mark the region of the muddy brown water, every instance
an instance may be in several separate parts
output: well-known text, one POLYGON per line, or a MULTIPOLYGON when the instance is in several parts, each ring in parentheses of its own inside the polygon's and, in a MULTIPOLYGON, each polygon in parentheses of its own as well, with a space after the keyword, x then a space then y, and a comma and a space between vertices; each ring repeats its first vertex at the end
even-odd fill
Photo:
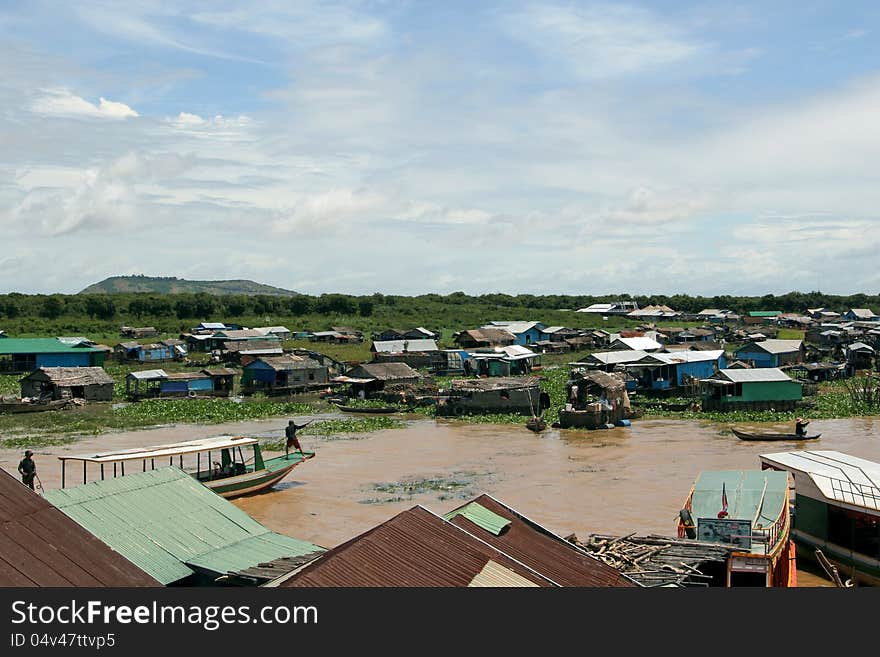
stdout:
MULTIPOLYGON (((316 457, 300 466, 271 491, 234 500, 235 504, 272 529, 330 548, 419 503, 441 515, 485 491, 560 535, 654 533, 674 536, 678 512, 694 480, 702 470, 759 468, 759 454, 800 449, 837 450, 880 462, 880 417, 813 421, 809 429, 823 433, 819 440, 804 442, 748 442, 737 439, 726 425, 669 419, 633 421, 632 426, 598 431, 549 430, 537 435, 520 426, 463 424, 452 421, 416 420, 404 428, 351 436, 302 436, 305 449, 316 452, 316 457)), ((111 434, 81 440, 72 445, 34 449, 42 485, 47 488, 60 487, 59 454, 144 446, 224 434, 282 437, 286 419, 207 426, 186 425, 111 434)), ((0 466, 14 474, 21 450, 0 450, 0 466)), ((806 572, 800 574, 800 585, 827 586, 825 578, 806 572)), ((790 430, 790 425, 751 425, 759 431, 790 430)))

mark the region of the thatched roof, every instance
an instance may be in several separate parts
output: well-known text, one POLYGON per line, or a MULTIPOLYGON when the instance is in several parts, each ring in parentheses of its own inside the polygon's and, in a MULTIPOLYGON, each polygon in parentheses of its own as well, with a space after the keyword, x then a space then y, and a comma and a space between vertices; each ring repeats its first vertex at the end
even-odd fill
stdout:
POLYGON ((48 381, 56 385, 66 387, 92 385, 114 384, 114 380, 102 367, 45 367, 36 370, 23 379, 31 379, 48 381))
POLYGON ((617 375, 600 371, 591 371, 587 372, 577 372, 573 373, 573 379, 595 385, 604 390, 613 391, 619 391, 625 389, 625 382, 617 375))
POLYGON ((370 378, 381 381, 401 379, 411 379, 422 377, 418 372, 405 363, 366 363, 358 366, 346 373, 347 377, 370 378))

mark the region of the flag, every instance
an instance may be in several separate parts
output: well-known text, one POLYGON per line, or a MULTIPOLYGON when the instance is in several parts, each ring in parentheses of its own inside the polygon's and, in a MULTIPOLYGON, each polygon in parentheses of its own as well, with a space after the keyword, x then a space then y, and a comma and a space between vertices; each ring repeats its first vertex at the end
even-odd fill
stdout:
POLYGON ((718 514, 718 518, 724 518, 728 516, 728 501, 726 493, 726 486, 724 482, 722 484, 722 510, 718 514))

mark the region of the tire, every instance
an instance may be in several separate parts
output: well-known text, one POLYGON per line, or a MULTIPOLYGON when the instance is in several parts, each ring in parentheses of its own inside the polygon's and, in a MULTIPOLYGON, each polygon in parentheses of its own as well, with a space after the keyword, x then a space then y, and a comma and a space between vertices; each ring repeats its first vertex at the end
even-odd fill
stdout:
POLYGON ((696 527, 693 521, 692 515, 688 509, 682 508, 679 513, 679 516, 687 538, 691 539, 695 539, 697 535, 696 532, 696 527))

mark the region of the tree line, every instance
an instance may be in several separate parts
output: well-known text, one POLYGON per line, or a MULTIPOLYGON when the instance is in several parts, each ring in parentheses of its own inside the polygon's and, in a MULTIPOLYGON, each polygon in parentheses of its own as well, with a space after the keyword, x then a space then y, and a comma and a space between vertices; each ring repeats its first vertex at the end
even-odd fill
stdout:
MULTIPOLYGON (((438 306, 460 307, 475 306, 527 311, 554 310, 574 310, 594 304, 620 300, 635 301, 640 306, 665 305, 683 313, 696 313, 705 308, 729 309, 740 314, 760 310, 778 310, 784 312, 804 312, 807 308, 826 307, 841 312, 854 308, 869 308, 880 312, 880 295, 854 294, 846 296, 825 294, 820 292, 792 292, 782 295, 745 296, 635 295, 623 294, 601 295, 512 295, 501 293, 469 295, 459 291, 444 295, 432 294, 406 296, 377 293, 362 296, 341 294, 301 295, 290 297, 262 295, 163 294, 141 293, 51 295, 34 295, 15 293, 0 295, 0 319, 32 318, 57 319, 86 317, 99 320, 194 319, 202 320, 219 317, 324 315, 370 317, 379 309, 416 317, 422 309, 435 311, 438 306)), ((523 312, 523 319, 531 318, 523 312)))

